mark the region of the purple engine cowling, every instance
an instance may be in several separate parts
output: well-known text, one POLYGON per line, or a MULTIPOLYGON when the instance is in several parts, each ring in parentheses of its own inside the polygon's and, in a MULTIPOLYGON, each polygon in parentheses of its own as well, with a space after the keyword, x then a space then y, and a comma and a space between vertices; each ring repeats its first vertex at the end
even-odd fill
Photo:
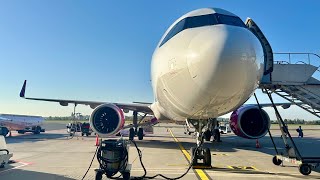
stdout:
POLYGON ((230 126, 233 132, 238 136, 249 139, 257 139, 262 137, 265 136, 268 131, 268 128, 270 128, 270 119, 267 113, 263 110, 262 111, 264 118, 262 118, 258 106, 252 105, 243 105, 232 113, 230 119, 230 126))

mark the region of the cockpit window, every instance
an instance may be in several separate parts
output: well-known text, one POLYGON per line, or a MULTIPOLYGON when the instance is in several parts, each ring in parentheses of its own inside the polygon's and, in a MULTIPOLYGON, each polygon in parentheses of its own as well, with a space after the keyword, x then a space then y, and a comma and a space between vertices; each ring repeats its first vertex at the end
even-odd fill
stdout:
POLYGON ((166 36, 161 43, 159 47, 160 47, 168 41, 177 34, 182 31, 186 29, 194 28, 198 27, 214 25, 219 24, 223 24, 235 26, 246 27, 242 20, 239 17, 226 15, 216 13, 214 14, 210 14, 198 16, 188 17, 178 22, 170 31, 166 36))
POLYGON ((184 26, 185 26, 186 19, 182 19, 184 20, 179 21, 170 31, 163 40, 161 44, 159 45, 161 46, 174 36, 180 32, 184 30, 184 26))
POLYGON ((225 15, 220 14, 216 14, 216 16, 220 24, 223 24, 236 26, 245 27, 245 25, 242 20, 238 17, 225 15))
POLYGON ((215 19, 215 14, 208 14, 210 15, 206 15, 190 17, 186 18, 186 22, 184 28, 184 29, 200 27, 204 26, 215 25, 213 24, 218 24, 216 17, 215 19))
POLYGON ((180 32, 186 29, 199 27, 211 25, 218 24, 216 17, 215 19, 215 14, 210 14, 206 15, 190 17, 183 19, 176 24, 167 35, 163 40, 161 44, 159 45, 161 46, 164 44, 174 36, 180 32))

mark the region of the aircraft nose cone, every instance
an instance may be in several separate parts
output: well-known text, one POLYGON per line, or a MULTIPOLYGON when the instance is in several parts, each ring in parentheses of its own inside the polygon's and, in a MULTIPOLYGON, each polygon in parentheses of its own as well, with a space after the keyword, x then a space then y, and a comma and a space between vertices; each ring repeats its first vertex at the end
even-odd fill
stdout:
POLYGON ((188 67, 190 75, 198 86, 203 91, 215 97, 218 91, 222 91, 227 97, 238 92, 238 89, 249 88, 254 89, 261 76, 261 68, 263 68, 263 53, 261 45, 257 38, 248 30, 245 28, 230 26, 217 26, 213 28, 209 28, 205 31, 200 33, 192 39, 189 48, 187 59, 188 67))

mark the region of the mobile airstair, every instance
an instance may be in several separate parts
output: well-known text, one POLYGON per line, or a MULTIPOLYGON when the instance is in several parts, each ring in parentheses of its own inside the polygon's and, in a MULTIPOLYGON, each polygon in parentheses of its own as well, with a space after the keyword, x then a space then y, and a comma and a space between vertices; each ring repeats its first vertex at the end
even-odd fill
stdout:
POLYGON ((309 175, 313 169, 320 167, 320 157, 305 157, 301 155, 277 109, 273 102, 271 94, 274 93, 314 115, 320 118, 320 80, 319 82, 320 76, 319 70, 320 64, 320 56, 313 53, 274 53, 274 61, 272 73, 264 75, 261 82, 260 87, 268 96, 273 105, 282 135, 285 146, 285 151, 283 152, 278 151, 270 131, 269 132, 272 141, 277 155, 273 157, 273 162, 275 165, 279 165, 286 161, 299 165, 299 172, 304 175, 309 175))
MULTIPOLYGON (((278 151, 270 131, 268 131, 276 152, 276 156, 274 156, 273 161, 274 165, 279 165, 283 163, 283 161, 289 161, 299 165, 299 172, 304 175, 309 175, 311 171, 320 166, 320 157, 302 157, 292 138, 288 129, 281 117, 281 116, 276 106, 273 101, 272 94, 274 93, 314 115, 320 118, 320 75, 319 71, 320 63, 320 56, 313 53, 274 53, 267 39, 256 23, 248 17, 245 23, 247 27, 259 40, 263 48, 264 56, 264 73, 260 83, 260 87, 268 96, 275 111, 285 148, 283 152, 278 151)), ((256 100, 262 117, 263 118, 261 107, 255 93, 254 95, 256 100)))

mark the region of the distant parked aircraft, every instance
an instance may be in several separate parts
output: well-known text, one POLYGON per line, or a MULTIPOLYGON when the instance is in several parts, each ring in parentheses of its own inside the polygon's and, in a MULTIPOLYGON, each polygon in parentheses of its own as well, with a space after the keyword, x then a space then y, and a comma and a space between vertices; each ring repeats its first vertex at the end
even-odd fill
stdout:
POLYGON ((45 131, 41 126, 44 119, 43 117, 39 116, 18 115, 15 114, 0 114, 0 126, 2 130, 0 134, 5 136, 9 134, 11 137, 11 131, 15 130, 18 131, 19 134, 23 134, 26 132, 31 132, 35 134, 38 134, 45 131))

